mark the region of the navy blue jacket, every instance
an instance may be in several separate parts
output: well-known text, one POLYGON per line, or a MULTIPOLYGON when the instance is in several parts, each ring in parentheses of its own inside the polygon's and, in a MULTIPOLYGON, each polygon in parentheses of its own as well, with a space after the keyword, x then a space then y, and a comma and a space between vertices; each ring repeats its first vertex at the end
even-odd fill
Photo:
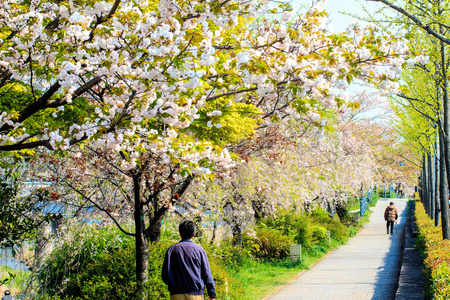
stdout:
POLYGON ((210 298, 216 298, 215 287, 208 260, 205 250, 200 246, 189 240, 183 240, 167 249, 162 269, 162 279, 168 286, 169 291, 171 295, 182 294, 202 295, 206 284, 207 291, 210 298))

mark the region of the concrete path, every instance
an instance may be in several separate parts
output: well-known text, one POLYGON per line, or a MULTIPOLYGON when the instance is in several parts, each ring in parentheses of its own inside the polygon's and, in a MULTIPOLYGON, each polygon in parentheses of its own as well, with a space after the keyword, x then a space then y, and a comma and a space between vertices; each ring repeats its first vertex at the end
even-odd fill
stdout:
POLYGON ((384 300, 395 299, 401 265, 402 253, 402 243, 401 238, 406 219, 406 199, 380 199, 371 216, 370 220, 358 234, 349 240, 347 244, 340 247, 332 252, 320 262, 304 273, 295 281, 267 298, 267 300, 329 299, 377 299, 384 300), (398 223, 393 235, 387 234, 384 218, 384 210, 392 200, 399 211, 398 223))

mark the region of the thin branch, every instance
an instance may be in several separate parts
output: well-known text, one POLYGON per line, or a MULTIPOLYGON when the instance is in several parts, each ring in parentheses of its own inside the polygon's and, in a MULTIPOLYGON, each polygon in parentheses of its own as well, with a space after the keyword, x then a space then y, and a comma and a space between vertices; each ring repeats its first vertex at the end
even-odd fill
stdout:
POLYGON ((450 45, 450 39, 432 29, 429 24, 425 24, 418 18, 404 9, 394 4, 387 0, 369 0, 367 1, 380 2, 405 16, 414 22, 417 26, 421 28, 431 35, 437 38, 443 42, 450 45))

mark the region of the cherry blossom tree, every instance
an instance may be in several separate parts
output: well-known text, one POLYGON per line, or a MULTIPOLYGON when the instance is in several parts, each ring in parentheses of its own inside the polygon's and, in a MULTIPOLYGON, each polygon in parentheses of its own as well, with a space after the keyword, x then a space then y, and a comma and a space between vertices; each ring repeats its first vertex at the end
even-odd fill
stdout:
MULTIPOLYGON (((352 196, 361 196, 371 187, 397 183, 413 184, 416 177, 416 167, 408 162, 412 156, 403 147, 395 132, 387 121, 375 119, 369 112, 381 106, 386 109, 387 102, 376 101, 378 95, 362 93, 353 96, 354 108, 342 108, 334 120, 334 130, 322 130, 311 126, 311 120, 304 118, 301 122, 285 121, 271 127, 272 134, 270 142, 262 147, 258 144, 258 139, 241 143, 241 149, 245 154, 245 163, 238 164, 233 172, 225 177, 218 177, 210 182, 196 182, 188 188, 183 207, 177 214, 193 214, 208 222, 224 221, 230 229, 224 231, 222 226, 221 233, 232 235, 235 243, 239 246, 242 232, 256 223, 261 216, 276 214, 278 209, 293 209, 305 213, 316 207, 329 208, 345 201, 352 196)), ((212 238, 217 237, 217 227, 213 227, 212 238)))
MULTIPOLYGON (((0 152, 21 151, 43 147, 55 154, 68 156, 66 163, 46 158, 50 166, 58 167, 59 178, 75 188, 73 178, 84 186, 83 175, 95 174, 94 184, 80 195, 85 201, 93 201, 93 195, 102 195, 102 185, 118 188, 108 201, 116 202, 127 201, 134 218, 136 247, 136 269, 139 294, 147 278, 148 240, 156 240, 160 222, 172 205, 176 204, 194 177, 208 177, 215 173, 227 172, 235 163, 225 146, 236 143, 255 133, 256 128, 271 126, 288 116, 295 118, 306 116, 319 127, 324 126, 323 119, 346 102, 335 90, 346 89, 351 81, 358 80, 378 86, 384 90, 396 90, 398 86, 395 79, 399 68, 405 63, 406 48, 400 41, 377 32, 376 28, 354 25, 344 34, 333 34, 325 30, 327 15, 322 8, 323 2, 315 0, 304 14, 291 18, 295 13, 289 5, 281 3, 277 9, 269 8, 268 1, 214 1, 196 2, 180 0, 148 1, 31 1, 27 4, 14 0, 0 2, 0 87, 13 84, 26 89, 31 95, 30 101, 3 110, 0 119, 0 152), (386 65, 394 67, 384 74, 379 68, 386 65), (263 22, 254 22, 255 16, 267 16, 263 22)), ((108 217, 114 217, 111 208, 117 204, 97 205, 108 217)))

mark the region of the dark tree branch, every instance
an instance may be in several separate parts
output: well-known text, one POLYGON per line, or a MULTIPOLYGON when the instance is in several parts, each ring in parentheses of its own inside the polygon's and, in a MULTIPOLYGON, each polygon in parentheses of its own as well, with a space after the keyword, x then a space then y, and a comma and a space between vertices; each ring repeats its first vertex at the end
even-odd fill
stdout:
POLYGON ((387 0, 368 0, 371 1, 376 2, 380 2, 391 8, 396 11, 405 16, 415 23, 416 25, 424 30, 431 35, 437 38, 443 42, 450 45, 450 39, 448 38, 436 31, 431 28, 430 24, 425 24, 418 18, 404 9, 394 4, 387 0))

